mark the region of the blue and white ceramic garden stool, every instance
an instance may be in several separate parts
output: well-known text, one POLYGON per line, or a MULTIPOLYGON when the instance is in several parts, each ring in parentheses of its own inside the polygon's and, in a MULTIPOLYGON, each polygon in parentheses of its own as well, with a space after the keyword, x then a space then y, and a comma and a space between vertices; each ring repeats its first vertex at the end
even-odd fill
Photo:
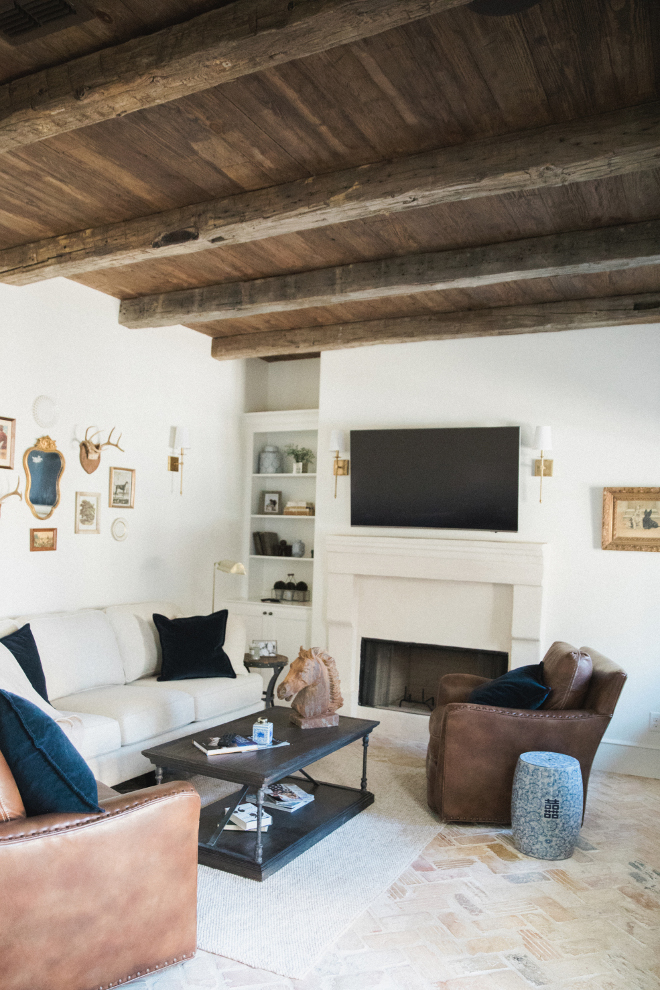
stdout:
POLYGON ((583 785, 579 761, 571 756, 552 752, 534 751, 524 753, 519 757, 514 777, 512 800, 512 824, 514 844, 519 851, 534 858, 548 860, 559 860, 571 857, 580 832, 583 804, 583 785))

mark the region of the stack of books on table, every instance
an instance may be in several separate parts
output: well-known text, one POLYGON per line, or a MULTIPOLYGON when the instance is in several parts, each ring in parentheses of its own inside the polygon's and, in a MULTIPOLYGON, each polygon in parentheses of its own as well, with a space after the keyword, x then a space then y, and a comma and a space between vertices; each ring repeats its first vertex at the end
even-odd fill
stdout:
POLYGON ((283 515, 312 516, 315 514, 315 507, 313 502, 301 501, 288 501, 285 506, 283 511, 283 515))
POLYGON ((209 757, 233 753, 250 752, 281 747, 291 744, 287 741, 274 739, 269 743, 256 743, 252 737, 247 737, 234 733, 229 733, 219 737, 210 737, 200 740, 193 740, 193 745, 209 757))
MULTIPOLYGON (((256 831, 257 827, 257 806, 251 803, 245 803, 239 805, 230 817, 229 821, 225 826, 225 830, 248 831, 256 831)), ((261 831, 267 831, 272 822, 272 817, 266 812, 262 810, 261 831)))
POLYGON ((277 783, 265 787, 264 806, 287 812, 294 812, 308 804, 314 801, 314 796, 295 784, 287 784, 277 783))

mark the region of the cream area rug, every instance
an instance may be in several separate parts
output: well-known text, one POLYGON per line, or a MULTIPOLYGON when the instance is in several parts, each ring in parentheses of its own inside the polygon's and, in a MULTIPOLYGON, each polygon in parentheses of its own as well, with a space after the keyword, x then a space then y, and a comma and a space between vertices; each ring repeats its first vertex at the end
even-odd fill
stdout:
MULTIPOLYGON (((375 803, 262 883, 199 866, 198 922, 198 947, 289 978, 300 979, 353 921, 403 872, 441 828, 439 821, 427 807, 425 771, 419 764, 396 766, 381 757, 373 745, 368 768, 368 786, 375 796, 375 803)), ((355 743, 306 768, 317 780, 359 787, 362 765, 362 743, 355 743)), ((206 805, 237 788, 205 777, 191 778, 206 805)))

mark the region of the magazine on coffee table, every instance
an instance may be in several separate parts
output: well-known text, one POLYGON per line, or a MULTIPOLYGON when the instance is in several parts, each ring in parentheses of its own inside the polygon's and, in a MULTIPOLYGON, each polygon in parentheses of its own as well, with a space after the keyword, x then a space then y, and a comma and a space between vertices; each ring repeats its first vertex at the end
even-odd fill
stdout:
POLYGON ((265 788, 263 805, 272 808, 282 811, 293 812, 315 800, 314 796, 295 784, 274 783, 265 788))
POLYGON ((193 740, 193 745, 208 756, 224 755, 232 753, 249 752, 277 748, 290 745, 288 741, 273 740, 270 744, 255 743, 252 737, 247 737, 234 733, 228 733, 218 737, 210 737, 204 740, 193 740))

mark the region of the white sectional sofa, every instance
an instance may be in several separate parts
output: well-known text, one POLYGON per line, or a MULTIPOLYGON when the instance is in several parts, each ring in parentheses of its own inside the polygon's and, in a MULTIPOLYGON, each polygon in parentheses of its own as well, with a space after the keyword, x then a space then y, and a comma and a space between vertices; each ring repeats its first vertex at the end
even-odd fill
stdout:
POLYGON ((152 619, 153 612, 175 619, 183 614, 174 604, 162 602, 147 602, 65 613, 27 615, 0 621, 0 639, 29 622, 42 660, 50 704, 70 720, 62 725, 99 780, 111 786, 153 768, 141 752, 145 748, 263 709, 261 674, 247 672, 243 664, 247 634, 241 617, 229 615, 224 648, 232 663, 237 678, 209 678, 161 682, 156 679, 161 659, 159 637, 152 619))

